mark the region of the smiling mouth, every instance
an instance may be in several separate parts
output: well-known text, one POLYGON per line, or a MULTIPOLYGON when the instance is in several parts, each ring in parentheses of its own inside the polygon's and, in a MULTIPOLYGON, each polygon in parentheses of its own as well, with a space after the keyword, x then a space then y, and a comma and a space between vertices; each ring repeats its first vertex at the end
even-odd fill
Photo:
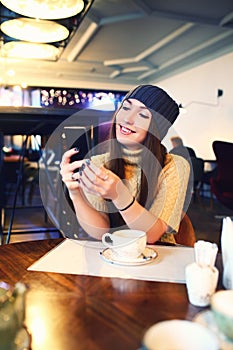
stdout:
POLYGON ((130 135, 132 133, 136 133, 136 131, 130 129, 125 126, 121 125, 120 126, 120 130, 122 134, 126 135, 130 135))

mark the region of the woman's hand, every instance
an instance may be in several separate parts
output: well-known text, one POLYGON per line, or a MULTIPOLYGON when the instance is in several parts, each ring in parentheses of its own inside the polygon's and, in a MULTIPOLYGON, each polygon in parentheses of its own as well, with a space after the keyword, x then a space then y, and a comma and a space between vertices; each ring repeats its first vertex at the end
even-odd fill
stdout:
MULTIPOLYGON (((111 171, 102 166, 103 167, 98 167, 88 160, 82 165, 79 171, 78 178, 82 187, 88 192, 102 197, 106 199, 112 200, 118 197, 118 185, 121 181, 120 178, 111 171)), ((73 175, 77 177, 76 173, 73 175)))
POLYGON ((64 153, 62 160, 60 164, 60 173, 62 177, 62 180, 65 184, 69 191, 75 191, 79 189, 80 185, 78 181, 77 182, 78 176, 74 177, 76 170, 81 168, 85 160, 70 162, 72 156, 78 153, 79 151, 75 148, 64 153))
POLYGON ((84 164, 90 163, 85 160, 70 162, 72 156, 79 151, 76 149, 72 149, 64 153, 60 166, 60 173, 63 181, 68 189, 70 198, 73 202, 75 212, 78 220, 80 224, 86 232, 92 236, 97 239, 101 239, 103 233, 109 232, 109 219, 106 213, 99 212, 91 205, 86 198, 85 194, 83 193, 83 189, 87 190, 88 187, 85 187, 84 182, 80 180, 84 176, 81 169, 85 168, 84 164))
POLYGON ((94 164, 88 159, 74 162, 70 163, 70 158, 79 151, 72 149, 64 153, 60 166, 60 172, 62 179, 69 191, 71 198, 80 192, 80 190, 83 190, 94 195, 100 196, 105 199, 109 199, 113 201, 117 208, 120 209, 125 207, 129 204, 132 199, 132 196, 127 187, 121 179, 115 174, 111 171, 102 166, 103 167, 98 167, 94 164))
MULTIPOLYGON (((88 160, 82 166, 78 174, 81 187, 86 191, 90 193, 95 195, 100 196, 105 199, 109 199, 113 201, 115 205, 119 210, 127 206, 132 200, 132 196, 124 182, 115 174, 111 171, 102 166, 99 168, 88 160)), ((74 174, 75 178, 78 175, 74 174)))

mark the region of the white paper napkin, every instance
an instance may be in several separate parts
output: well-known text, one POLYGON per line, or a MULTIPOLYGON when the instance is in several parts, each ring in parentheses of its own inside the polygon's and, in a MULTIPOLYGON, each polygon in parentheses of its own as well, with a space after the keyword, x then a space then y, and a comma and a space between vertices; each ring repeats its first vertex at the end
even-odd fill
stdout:
POLYGON ((222 261, 223 259, 223 286, 227 289, 233 289, 233 222, 230 217, 223 218, 221 237, 222 261))
POLYGON ((202 267, 206 267, 213 268, 215 264, 218 248, 217 244, 202 240, 198 240, 194 245, 195 257, 196 263, 202 267))
POLYGON ((101 258, 100 252, 105 248, 101 242, 95 242, 81 241, 66 239, 59 245, 53 249, 28 268, 29 271, 39 271, 61 273, 117 278, 170 282, 181 283, 185 283, 185 269, 186 265, 194 261, 194 249, 189 247, 152 246, 158 252, 158 257, 149 264, 137 266, 122 266, 115 264, 108 263, 101 258))

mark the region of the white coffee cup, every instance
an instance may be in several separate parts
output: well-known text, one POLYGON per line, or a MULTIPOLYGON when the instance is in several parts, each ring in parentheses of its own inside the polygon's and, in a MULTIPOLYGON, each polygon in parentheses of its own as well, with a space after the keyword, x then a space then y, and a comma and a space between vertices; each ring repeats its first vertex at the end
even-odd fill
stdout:
POLYGON ((189 302, 194 305, 203 307, 209 305, 211 297, 214 293, 216 289, 219 275, 218 269, 215 267, 203 266, 203 267, 198 264, 194 262, 194 263, 187 265, 185 271, 186 280, 186 284, 189 302))
POLYGON ((212 312, 217 325, 221 333, 222 332, 232 343, 232 348, 230 349, 233 349, 233 290, 220 290, 213 294, 211 298, 211 304, 210 302, 212 312))
POLYGON ((219 350, 219 345, 218 340, 215 334, 205 327, 199 324, 195 323, 191 321, 174 319, 174 320, 163 321, 156 324, 149 328, 145 334, 143 338, 143 346, 148 350, 207 350, 219 350))
POLYGON ((118 230, 111 234, 107 233, 102 236, 102 241, 105 246, 111 249, 113 253, 115 258, 128 260, 131 259, 136 259, 142 254, 146 247, 147 239, 146 232, 139 230, 128 229, 123 230, 118 230))

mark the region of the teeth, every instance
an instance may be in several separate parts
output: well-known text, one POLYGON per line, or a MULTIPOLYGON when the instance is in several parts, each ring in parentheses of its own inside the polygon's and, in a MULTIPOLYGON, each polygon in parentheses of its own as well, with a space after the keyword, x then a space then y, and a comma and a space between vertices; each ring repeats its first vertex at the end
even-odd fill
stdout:
POLYGON ((122 125, 120 125, 120 129, 123 134, 128 135, 132 133, 135 133, 135 131, 128 128, 122 125))
POLYGON ((131 132, 131 130, 123 126, 121 128, 124 133, 126 133, 130 134, 131 132))

